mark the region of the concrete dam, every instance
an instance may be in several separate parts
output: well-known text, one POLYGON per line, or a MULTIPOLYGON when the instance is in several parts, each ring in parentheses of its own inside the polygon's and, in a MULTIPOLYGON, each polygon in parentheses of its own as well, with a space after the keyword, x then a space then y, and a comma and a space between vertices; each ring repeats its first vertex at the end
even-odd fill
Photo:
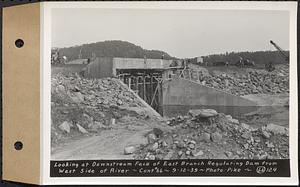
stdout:
MULTIPOLYGON (((103 58, 98 58, 86 65, 83 65, 81 70, 76 69, 76 72, 80 73, 83 77, 90 78, 96 78, 115 77, 119 79, 154 109, 163 116, 169 116, 184 115, 189 109, 198 108, 210 108, 226 114, 234 115, 238 115, 241 113, 251 112, 256 105, 256 103, 245 98, 238 96, 213 88, 203 85, 199 81, 199 72, 194 72, 190 70, 183 64, 179 66, 172 66, 172 60, 159 59, 133 58, 117 58, 101 57, 103 58)), ((65 65, 69 67, 73 65, 65 65)))
POLYGON ((219 90, 205 86, 197 82, 178 77, 177 78, 166 80, 162 85, 162 91, 163 95, 162 102, 162 111, 163 115, 170 116, 174 116, 186 113, 189 109, 202 108, 209 108, 217 110, 219 112, 236 116, 254 110, 256 107, 256 103, 242 97, 238 96, 219 90))

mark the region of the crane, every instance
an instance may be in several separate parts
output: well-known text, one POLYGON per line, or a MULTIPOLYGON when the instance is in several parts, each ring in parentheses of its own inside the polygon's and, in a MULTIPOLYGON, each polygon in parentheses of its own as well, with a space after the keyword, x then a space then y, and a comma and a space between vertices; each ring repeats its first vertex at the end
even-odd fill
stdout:
POLYGON ((289 56, 284 53, 283 51, 284 50, 280 48, 276 43, 271 40, 270 41, 270 42, 280 53, 285 59, 288 63, 289 59, 289 56))
MULTIPOLYGON (((276 43, 271 40, 270 41, 270 42, 279 52, 284 58, 287 62, 289 61, 289 57, 288 55, 284 53, 283 49, 280 48, 276 43)), ((275 70, 275 66, 274 66, 272 61, 269 61, 271 62, 265 64, 265 68, 267 71, 271 71, 270 72, 275 70)))

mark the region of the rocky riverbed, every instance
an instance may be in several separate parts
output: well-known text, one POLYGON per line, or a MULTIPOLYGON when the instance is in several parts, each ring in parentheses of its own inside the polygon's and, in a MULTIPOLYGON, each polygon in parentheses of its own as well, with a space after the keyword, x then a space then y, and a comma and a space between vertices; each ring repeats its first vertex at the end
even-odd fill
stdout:
POLYGON ((119 80, 111 78, 103 79, 97 79, 91 80, 82 78, 76 74, 71 73, 65 74, 60 73, 53 76, 51 82, 51 143, 56 144, 62 142, 71 138, 83 136, 89 136, 100 131, 111 128, 114 124, 118 123, 126 118, 136 118, 136 120, 153 117, 151 112, 143 103, 140 98, 139 98, 126 88, 119 80))
POLYGON ((237 119, 234 119, 229 115, 218 113, 214 110, 210 109, 202 109, 198 110, 190 110, 188 115, 184 116, 180 116, 167 120, 166 123, 167 124, 175 129, 170 133, 157 133, 158 130, 154 130, 147 135, 148 145, 139 147, 135 154, 135 158, 140 159, 225 159, 260 159, 289 158, 289 137, 288 128, 273 124, 267 124, 259 128, 254 128, 244 123, 240 123, 237 119))
POLYGON ((173 159, 216 158, 232 159, 241 158, 261 159, 282 158, 289 158, 289 130, 287 126, 283 127, 279 124, 265 123, 255 126, 240 122, 232 117, 211 109, 198 109, 190 110, 187 114, 168 119, 164 119, 154 114, 144 102, 118 80, 113 78, 88 80, 72 73, 64 74, 60 73, 52 76, 51 85, 51 136, 52 158, 63 159, 173 159))
POLYGON ((242 74, 236 73, 226 73, 222 72, 214 73, 209 73, 205 72, 201 75, 199 80, 201 84, 227 92, 232 94, 241 96, 245 95, 254 94, 270 94, 272 95, 285 93, 289 93, 289 65, 281 65, 276 67, 276 70, 272 72, 268 72, 262 69, 253 69, 249 68, 245 70, 242 74))

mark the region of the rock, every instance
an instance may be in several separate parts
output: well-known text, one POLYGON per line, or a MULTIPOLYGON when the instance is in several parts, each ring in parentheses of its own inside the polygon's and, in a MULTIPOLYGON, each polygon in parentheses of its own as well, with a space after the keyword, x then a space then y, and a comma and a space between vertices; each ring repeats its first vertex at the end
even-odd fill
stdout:
POLYGON ((196 144, 197 143, 193 140, 192 140, 188 143, 192 144, 196 144))
POLYGON ((162 137, 163 133, 163 131, 161 129, 157 128, 153 128, 153 132, 156 137, 158 138, 162 137))
POLYGON ((178 156, 180 156, 184 153, 181 151, 182 150, 178 151, 177 155, 178 153, 178 156))
POLYGON ((190 149, 194 149, 195 148, 195 144, 189 143, 188 146, 190 149))
POLYGON ((259 159, 265 159, 269 156, 267 155, 269 154, 265 153, 261 155, 259 155, 259 159))
POLYGON ((149 159, 147 158, 152 154, 149 152, 148 151, 145 157, 145 159, 149 159))
POLYGON ((61 93, 65 93, 65 87, 62 85, 58 85, 57 88, 57 92, 61 93))
POLYGON ((169 145, 164 141, 163 140, 162 145, 163 147, 167 147, 169 145))
POLYGON ((102 118, 105 118, 105 114, 102 112, 98 111, 97 115, 102 118))
POLYGON ((211 134, 211 139, 213 142, 217 142, 221 141, 222 137, 222 135, 220 133, 216 132, 215 132, 211 134))
POLYGON ((190 115, 194 118, 206 118, 213 117, 217 115, 218 115, 217 111, 212 109, 191 109, 193 110, 189 110, 189 115, 190 115))
POLYGON ((186 153, 186 155, 190 155, 191 153, 191 151, 187 150, 186 153))
POLYGON ((110 121, 109 125, 110 124, 112 126, 116 125, 115 124, 115 118, 111 118, 110 121))
POLYGON ((65 132, 70 133, 70 123, 66 121, 65 121, 60 125, 59 126, 60 130, 64 131, 65 132))
POLYGON ((233 155, 233 153, 229 151, 225 151, 226 156, 229 158, 231 158, 233 155))
POLYGON ((274 148, 275 147, 273 143, 271 142, 266 142, 267 147, 270 148, 274 148))
POLYGON ((201 150, 199 151, 194 150, 193 152, 192 150, 192 155, 196 157, 201 156, 205 153, 201 150))
POLYGON ((88 131, 85 131, 87 130, 78 124, 76 124, 78 128, 79 131, 84 134, 88 133, 88 131))
POLYGON ((152 133, 148 134, 147 138, 149 144, 150 142, 150 144, 155 142, 156 141, 156 137, 155 134, 152 133))
POLYGON ((252 136, 250 132, 245 132, 240 136, 243 137, 245 139, 250 139, 252 136))
POLYGON ((155 142, 150 148, 151 151, 154 151, 158 149, 159 147, 159 146, 158 142, 155 142))
POLYGON ((250 129, 250 126, 244 123, 241 123, 241 127, 248 130, 250 129))
POLYGON ((261 141, 259 137, 255 137, 254 140, 256 143, 260 143, 261 141))
POLYGON ((164 158, 164 160, 168 160, 171 159, 174 153, 174 150, 170 150, 164 158))
POLYGON ((80 88, 76 86, 74 86, 74 90, 75 92, 79 92, 80 90, 80 88))
POLYGON ((156 155, 156 158, 154 159, 159 160, 163 160, 164 158, 165 157, 161 154, 156 155))
POLYGON ((155 151, 156 154, 160 154, 164 152, 161 151, 163 150, 157 149, 155 151))
POLYGON ((117 102, 118 105, 123 105, 122 99, 121 101, 120 98, 117 102))
POLYGON ((172 136, 166 136, 164 139, 163 143, 162 144, 164 147, 164 143, 165 141, 166 145, 165 147, 170 146, 173 144, 173 140, 172 136))
POLYGON ((239 124, 239 120, 231 118, 233 119, 229 120, 230 122, 235 124, 239 124))
POLYGON ((84 120, 85 120, 89 123, 91 123, 93 121, 93 117, 89 116, 89 115, 85 113, 83 114, 84 120))
POLYGON ((270 134, 264 130, 262 130, 262 136, 267 139, 271 138, 270 137, 270 134))
POLYGON ((150 155, 148 156, 149 160, 155 160, 155 156, 154 155, 150 155))
POLYGON ((71 97, 74 102, 76 103, 80 103, 84 101, 84 96, 79 92, 75 92, 74 96, 75 95, 76 96, 71 97))
POLYGON ((227 120, 231 121, 233 119, 231 115, 226 115, 225 118, 226 116, 227 120))
POLYGON ((124 154, 128 155, 129 154, 133 154, 136 150, 137 149, 133 146, 128 146, 124 148, 124 154))
POLYGON ((179 149, 184 148, 186 147, 186 146, 184 142, 181 141, 176 144, 178 148, 181 148, 179 149))
POLYGON ((94 123, 92 127, 92 129, 101 129, 101 128, 105 129, 109 129, 110 127, 103 124, 103 123, 96 121, 94 121, 94 123))
POLYGON ((209 133, 203 133, 203 140, 206 142, 210 142, 211 137, 209 133))
POLYGON ((180 123, 181 122, 184 120, 184 117, 180 115, 178 117, 177 115, 177 119, 180 123))
POLYGON ((273 133, 275 135, 280 134, 278 135, 283 135, 287 134, 287 129, 285 127, 277 125, 271 123, 267 125, 265 129, 266 129, 266 131, 273 133))
POLYGON ((249 144, 247 143, 243 145, 245 149, 248 149, 249 148, 249 144))

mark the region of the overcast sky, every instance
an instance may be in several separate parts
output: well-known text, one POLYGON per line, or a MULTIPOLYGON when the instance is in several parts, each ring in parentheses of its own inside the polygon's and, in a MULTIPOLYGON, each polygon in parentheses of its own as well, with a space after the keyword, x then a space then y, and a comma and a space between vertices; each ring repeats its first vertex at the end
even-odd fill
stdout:
POLYGON ((66 47, 108 40, 121 40, 133 43, 147 49, 163 50, 173 56, 183 58, 237 51, 275 50, 269 43, 271 39, 277 43, 284 49, 289 49, 289 14, 287 11, 239 10, 158 10, 108 9, 73 9, 53 9, 52 14, 52 47, 66 47))

